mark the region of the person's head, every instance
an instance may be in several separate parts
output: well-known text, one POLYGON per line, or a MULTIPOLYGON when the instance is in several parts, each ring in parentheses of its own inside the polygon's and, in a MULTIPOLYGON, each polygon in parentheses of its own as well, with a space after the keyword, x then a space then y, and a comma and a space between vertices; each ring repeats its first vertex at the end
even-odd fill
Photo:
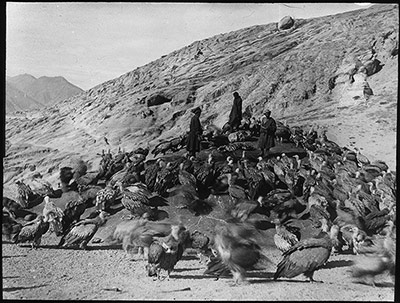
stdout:
POLYGON ((271 111, 270 110, 266 110, 265 112, 265 116, 268 117, 270 117, 271 113, 271 111))
POLYGON ((239 96, 238 92, 234 92, 233 95, 235 97, 239 97, 239 96))
POLYGON ((198 116, 201 114, 201 108, 200 107, 196 107, 196 108, 192 110, 193 113, 198 116))

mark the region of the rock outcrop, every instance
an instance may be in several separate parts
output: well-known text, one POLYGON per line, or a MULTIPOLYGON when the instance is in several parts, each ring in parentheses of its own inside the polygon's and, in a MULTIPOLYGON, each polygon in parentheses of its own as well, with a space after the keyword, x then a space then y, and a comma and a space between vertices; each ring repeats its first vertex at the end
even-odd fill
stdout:
POLYGON ((295 22, 293 18, 289 16, 285 16, 279 21, 278 25, 278 29, 281 30, 285 30, 289 29, 293 26, 295 22))

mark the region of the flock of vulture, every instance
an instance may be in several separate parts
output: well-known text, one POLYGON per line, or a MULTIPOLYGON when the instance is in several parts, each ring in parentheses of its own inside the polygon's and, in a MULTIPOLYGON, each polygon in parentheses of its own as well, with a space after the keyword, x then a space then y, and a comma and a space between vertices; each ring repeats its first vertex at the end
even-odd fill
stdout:
MULTIPOLYGON (((38 172, 29 180, 18 180, 15 200, 3 196, 2 234, 7 240, 17 244, 30 243, 33 249, 39 247, 42 235, 50 231, 60 238, 58 248, 76 247, 87 249, 87 244, 102 241, 120 245, 129 254, 137 252, 135 259, 147 259, 146 268, 148 275, 160 279, 168 277, 187 249, 196 250, 201 260, 206 260, 207 266, 204 274, 217 277, 232 275, 235 284, 247 283, 246 272, 272 262, 266 255, 265 230, 275 228, 273 241, 282 254, 277 263, 274 279, 295 277, 303 273, 312 282, 314 272, 325 265, 332 254, 350 253, 358 255, 352 267, 352 277, 361 278, 368 284, 374 284, 374 277, 387 271, 394 280, 396 236, 396 174, 382 161, 370 161, 358 150, 351 150, 328 140, 325 133, 319 134, 312 129, 307 132, 299 127, 291 128, 286 142, 304 149, 303 157, 285 152, 261 158, 256 155, 257 150, 247 142, 230 142, 215 132, 207 135, 207 147, 196 158, 163 150, 164 155, 153 160, 146 160, 149 150, 141 148, 131 152, 102 153, 99 172, 88 172, 84 160, 60 169, 58 189, 54 189, 38 172), (179 218, 171 218, 170 208, 185 209, 194 217, 206 217, 219 209, 220 214, 212 234, 201 230, 189 230, 179 218), (95 238, 97 230, 118 212, 118 207, 130 215, 116 225, 107 240, 95 238), (307 235, 298 223, 306 221, 315 232, 307 235), (93 210, 86 218, 80 218, 88 208, 93 210), (41 207, 41 213, 29 211, 34 207, 41 207)), ((251 136, 255 128, 242 131, 251 136)))

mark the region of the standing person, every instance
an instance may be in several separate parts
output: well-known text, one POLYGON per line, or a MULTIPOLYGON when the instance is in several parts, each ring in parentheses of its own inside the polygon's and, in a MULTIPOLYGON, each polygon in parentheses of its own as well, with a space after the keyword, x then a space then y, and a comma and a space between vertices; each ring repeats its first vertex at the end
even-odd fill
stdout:
POLYGON ((201 126, 199 118, 201 113, 201 111, 200 107, 198 107, 192 110, 194 114, 192 118, 191 118, 189 134, 187 140, 187 144, 186 148, 189 153, 189 156, 194 156, 195 158, 196 152, 200 152, 200 146, 201 136, 203 132, 202 126, 201 126))
POLYGON ((261 149, 261 157, 265 157, 268 153, 270 148, 275 146, 275 140, 276 124, 275 120, 271 117, 270 118, 271 112, 272 111, 268 110, 264 113, 264 114, 261 119, 260 131, 260 135, 258 144, 260 149, 261 149))
POLYGON ((231 127, 232 131, 236 131, 241 123, 242 117, 242 99, 238 93, 239 92, 234 92, 233 95, 234 97, 233 104, 229 117, 229 122, 228 122, 231 127))

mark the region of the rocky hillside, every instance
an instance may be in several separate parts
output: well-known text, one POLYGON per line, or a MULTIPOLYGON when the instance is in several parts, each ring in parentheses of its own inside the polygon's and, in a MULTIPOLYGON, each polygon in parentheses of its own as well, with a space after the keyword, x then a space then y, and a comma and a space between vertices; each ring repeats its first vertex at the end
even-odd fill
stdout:
MULTIPOLYGON (((343 146, 358 146, 368 158, 385 160, 391 168, 395 169, 396 147, 398 60, 398 36, 399 14, 398 5, 377 5, 369 8, 336 15, 304 20, 296 20, 291 28, 284 30, 278 28, 276 23, 255 26, 214 36, 179 49, 143 66, 43 110, 14 115, 7 115, 6 134, 5 183, 24 175, 24 163, 36 164, 39 171, 46 173, 49 168, 57 167, 61 161, 72 157, 80 157, 95 164, 102 149, 116 150, 121 147, 128 151, 141 146, 154 146, 162 140, 178 136, 188 130, 191 114, 190 109, 200 105, 203 109, 201 120, 204 125, 211 123, 221 128, 227 120, 233 98, 232 93, 237 90, 243 99, 243 109, 250 105, 254 116, 259 117, 266 108, 271 109, 273 117, 289 124, 328 129, 328 138, 343 146)), ((52 171, 49 176, 56 178, 58 172, 52 171)))
POLYGON ((6 111, 9 112, 17 110, 22 110, 40 109, 46 106, 52 105, 83 92, 83 90, 67 81, 64 77, 48 77, 44 76, 39 78, 36 78, 28 74, 23 74, 12 77, 7 77, 6 82, 7 82, 6 97, 6 111), (18 90, 24 94, 21 98, 14 92, 18 90), (28 104, 29 99, 33 99, 35 101, 28 104))

